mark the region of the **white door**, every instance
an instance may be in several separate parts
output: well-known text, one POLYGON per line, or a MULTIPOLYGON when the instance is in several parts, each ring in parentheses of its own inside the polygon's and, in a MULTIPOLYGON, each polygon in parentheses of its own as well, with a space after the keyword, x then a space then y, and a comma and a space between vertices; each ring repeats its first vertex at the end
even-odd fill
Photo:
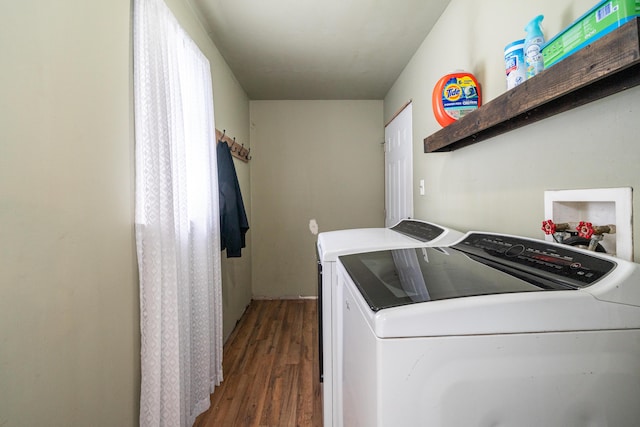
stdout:
POLYGON ((413 214, 412 167, 412 104, 409 103, 385 128, 385 226, 392 226, 402 219, 411 218, 413 214))

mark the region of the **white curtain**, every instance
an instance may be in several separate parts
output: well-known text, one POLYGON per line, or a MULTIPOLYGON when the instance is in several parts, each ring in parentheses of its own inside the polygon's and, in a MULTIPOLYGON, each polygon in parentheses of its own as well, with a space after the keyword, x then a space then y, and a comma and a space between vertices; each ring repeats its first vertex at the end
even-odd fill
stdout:
POLYGON ((135 203, 136 241, 139 269, 141 316, 141 373, 140 426, 192 426, 196 417, 210 406, 210 395, 222 379, 222 313, 218 198, 212 84, 209 62, 182 28, 162 0, 134 0, 134 70, 136 199, 135 203))

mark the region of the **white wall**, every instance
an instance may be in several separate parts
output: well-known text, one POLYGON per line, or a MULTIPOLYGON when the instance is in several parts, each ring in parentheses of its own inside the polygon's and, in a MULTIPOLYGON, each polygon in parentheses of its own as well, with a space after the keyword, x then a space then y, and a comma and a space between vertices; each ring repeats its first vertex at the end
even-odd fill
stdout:
MULTIPOLYGON (((448 153, 423 153, 423 139, 441 128, 435 120, 431 105, 432 89, 440 77, 456 69, 464 69, 474 73, 481 83, 484 103, 505 92, 503 50, 508 43, 524 36, 523 28, 529 20, 538 14, 546 15, 543 24, 547 39, 559 32, 595 4, 591 0, 520 2, 493 0, 478 2, 453 0, 385 98, 385 119, 389 118, 398 107, 409 98, 413 98, 414 172, 414 200, 416 217, 430 220, 463 230, 477 229, 498 231, 542 238, 541 223, 544 218, 543 196, 545 190, 554 189, 621 187, 640 187, 640 176, 637 172, 640 153, 637 137, 640 132, 640 123, 637 118, 640 107, 640 88, 634 88, 494 138, 448 153), (425 179, 426 195, 418 195, 418 181, 425 179)), ((637 210, 640 206, 637 196, 634 206, 637 210)), ((638 242, 638 231, 636 226, 635 237, 638 242)), ((636 261, 640 252, 636 250, 636 261)))
POLYGON ((317 221, 319 232, 347 228, 384 226, 384 169, 382 101, 250 101, 252 142, 251 181, 253 216, 252 234, 253 278, 253 294, 257 297, 283 297, 312 296, 317 294, 315 235, 310 231, 309 224, 312 219, 317 221))

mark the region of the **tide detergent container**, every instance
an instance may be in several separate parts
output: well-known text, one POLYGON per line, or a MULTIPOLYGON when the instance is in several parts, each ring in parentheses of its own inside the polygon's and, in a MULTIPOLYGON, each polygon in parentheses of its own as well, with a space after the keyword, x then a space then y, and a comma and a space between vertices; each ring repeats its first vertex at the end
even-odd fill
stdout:
POLYGON ((476 78, 470 73, 462 71, 458 71, 444 76, 436 83, 433 91, 432 102, 434 114, 436 119, 441 126, 445 127, 458 120, 468 113, 477 109, 481 104, 481 98, 480 87, 476 78))

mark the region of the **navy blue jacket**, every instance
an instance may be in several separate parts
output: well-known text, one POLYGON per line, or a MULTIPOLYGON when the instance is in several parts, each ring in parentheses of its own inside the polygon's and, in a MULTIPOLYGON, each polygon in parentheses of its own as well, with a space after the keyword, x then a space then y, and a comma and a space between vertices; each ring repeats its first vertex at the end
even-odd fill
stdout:
POLYGON ((249 226, 244 206, 235 168, 229 147, 224 141, 218 141, 217 146, 218 179, 219 193, 220 218, 221 236, 221 250, 227 250, 227 257, 241 257, 241 248, 245 247, 245 236, 249 226))

